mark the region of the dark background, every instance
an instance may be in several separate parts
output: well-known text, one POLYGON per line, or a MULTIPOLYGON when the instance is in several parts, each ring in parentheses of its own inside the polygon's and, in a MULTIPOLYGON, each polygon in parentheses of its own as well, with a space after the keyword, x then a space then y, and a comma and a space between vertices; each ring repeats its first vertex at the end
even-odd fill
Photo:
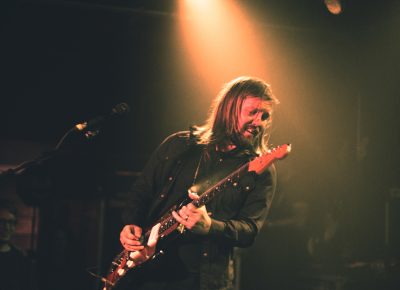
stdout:
MULTIPOLYGON (((35 206, 40 212, 39 225, 34 226, 34 236, 29 226, 18 232, 20 245, 30 251, 38 266, 40 289, 60 289, 72 285, 73 289, 95 289, 95 283, 83 269, 93 267, 104 270, 118 249, 119 215, 129 185, 159 142, 171 133, 202 122, 207 115, 209 104, 223 83, 241 74, 253 74, 252 69, 236 72, 234 68, 215 79, 202 77, 190 61, 176 27, 178 21, 176 1, 9 1, 1 4, 0 40, 0 163, 5 170, 28 160, 42 159, 14 177, 2 178, 2 190, 8 195, 17 193, 26 211, 35 206), (95 139, 87 140, 80 134, 69 134, 60 153, 52 152, 62 136, 76 124, 108 113, 119 102, 127 102, 132 109, 128 115, 106 122, 95 139)), ((343 1, 343 14, 331 15, 321 1, 252 1, 238 1, 253 17, 255 34, 261 36, 266 47, 273 42, 273 49, 264 51, 265 58, 259 60, 268 70, 259 76, 271 83, 274 92, 281 102, 276 112, 272 144, 293 143, 293 154, 278 164, 279 192, 271 217, 271 230, 262 232, 254 248, 243 253, 242 289, 269 289, 283 289, 282 282, 295 275, 302 276, 294 284, 305 289, 332 289, 338 285, 346 289, 383 289, 393 286, 391 275, 398 264, 390 262, 398 257, 399 219, 394 213, 399 210, 399 152, 400 66, 399 1, 343 1), (324 233, 333 227, 333 238, 324 241, 324 233), (310 264, 313 268, 305 274, 299 274, 298 268, 306 269, 310 264)), ((31 217, 28 212, 24 217, 27 224, 31 217)))

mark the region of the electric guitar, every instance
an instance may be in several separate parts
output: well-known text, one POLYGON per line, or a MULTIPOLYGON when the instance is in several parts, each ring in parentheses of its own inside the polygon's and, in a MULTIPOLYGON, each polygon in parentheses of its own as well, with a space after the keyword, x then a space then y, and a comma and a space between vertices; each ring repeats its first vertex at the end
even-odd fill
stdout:
MULTIPOLYGON (((159 246, 160 242, 172 233, 184 233, 184 227, 175 220, 172 215, 172 211, 177 211, 185 204, 180 204, 173 207, 164 214, 153 227, 145 232, 143 244, 148 243, 148 245, 154 234, 158 234, 159 239, 157 243, 157 250, 150 253, 150 257, 146 255, 146 261, 138 259, 141 253, 134 251, 130 251, 124 250, 117 255, 112 262, 108 273, 106 277, 101 279, 104 284, 103 290, 109 290, 117 288, 121 284, 121 280, 130 272, 134 271, 135 268, 139 268, 147 262, 155 259, 164 253, 165 249, 159 246)), ((253 171, 260 176, 275 160, 283 158, 288 155, 291 150, 291 144, 284 144, 268 151, 267 153, 246 163, 205 191, 199 197, 199 199, 190 201, 194 206, 199 207, 205 205, 216 195, 222 192, 228 185, 237 186, 239 177, 248 172, 253 171)))

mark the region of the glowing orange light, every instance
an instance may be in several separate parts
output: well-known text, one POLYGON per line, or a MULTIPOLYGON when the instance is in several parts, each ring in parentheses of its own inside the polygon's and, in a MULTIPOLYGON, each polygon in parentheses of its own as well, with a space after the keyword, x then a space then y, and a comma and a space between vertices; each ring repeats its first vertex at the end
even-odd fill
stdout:
POLYGON ((250 18, 244 14, 244 12, 235 1, 217 0, 188 0, 179 2, 181 39, 183 39, 184 51, 189 57, 195 68, 208 83, 215 85, 220 84, 221 77, 226 80, 230 78, 245 74, 252 75, 262 75, 263 70, 262 61, 263 57, 260 51, 260 45, 250 18))
POLYGON ((338 0, 324 0, 326 6, 329 12, 335 15, 337 15, 341 13, 342 11, 342 6, 340 1, 338 0))

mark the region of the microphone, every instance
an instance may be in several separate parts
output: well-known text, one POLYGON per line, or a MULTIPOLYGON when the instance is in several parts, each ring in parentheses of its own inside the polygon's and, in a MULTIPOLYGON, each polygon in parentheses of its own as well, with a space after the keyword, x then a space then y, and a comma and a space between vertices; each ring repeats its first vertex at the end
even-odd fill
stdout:
POLYGON ((80 132, 86 132, 97 128, 103 123, 113 118, 124 115, 130 112, 130 108, 128 104, 124 103, 119 103, 114 107, 108 115, 103 116, 99 116, 95 118, 85 122, 75 125, 74 130, 80 132))

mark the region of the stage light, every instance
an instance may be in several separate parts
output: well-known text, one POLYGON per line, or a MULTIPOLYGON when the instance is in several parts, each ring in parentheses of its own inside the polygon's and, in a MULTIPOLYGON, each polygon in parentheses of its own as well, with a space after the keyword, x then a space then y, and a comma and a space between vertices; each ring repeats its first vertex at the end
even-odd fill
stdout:
POLYGON ((179 2, 180 26, 180 37, 186 53, 195 69, 207 82, 215 87, 219 86, 222 80, 227 80, 235 76, 244 74, 257 75, 261 75, 265 72, 265 68, 260 60, 264 59, 261 49, 262 45, 256 33, 252 17, 247 14, 245 10, 237 1, 223 0, 188 0, 179 2))
POLYGON ((337 15, 341 13, 342 11, 342 5, 340 1, 341 0, 324 0, 325 5, 328 10, 331 14, 337 15))

